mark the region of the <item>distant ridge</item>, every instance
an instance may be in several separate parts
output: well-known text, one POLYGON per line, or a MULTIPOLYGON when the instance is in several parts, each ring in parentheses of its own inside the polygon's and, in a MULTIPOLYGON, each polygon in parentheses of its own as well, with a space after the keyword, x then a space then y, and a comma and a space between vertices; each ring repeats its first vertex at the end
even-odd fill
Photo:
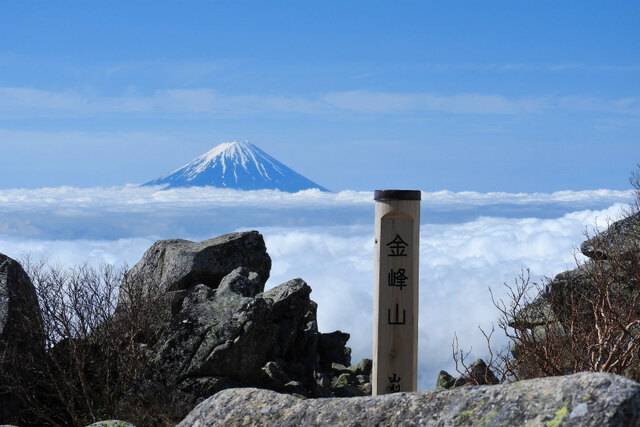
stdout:
POLYGON ((223 143, 166 176, 148 182, 142 185, 149 186, 163 186, 170 188, 211 186, 215 187, 245 190, 275 189, 287 192, 295 192, 315 188, 325 192, 327 189, 301 175, 277 160, 253 144, 235 141, 223 143))

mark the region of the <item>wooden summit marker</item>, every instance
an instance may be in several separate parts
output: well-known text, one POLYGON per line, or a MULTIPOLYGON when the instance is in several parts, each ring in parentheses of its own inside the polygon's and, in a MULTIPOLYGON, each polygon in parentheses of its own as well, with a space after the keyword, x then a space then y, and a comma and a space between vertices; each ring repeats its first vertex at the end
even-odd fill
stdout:
POLYGON ((419 240, 421 192, 412 190, 375 190, 375 243, 373 353, 372 394, 377 395, 398 392, 417 391, 418 314, 419 292, 419 240))

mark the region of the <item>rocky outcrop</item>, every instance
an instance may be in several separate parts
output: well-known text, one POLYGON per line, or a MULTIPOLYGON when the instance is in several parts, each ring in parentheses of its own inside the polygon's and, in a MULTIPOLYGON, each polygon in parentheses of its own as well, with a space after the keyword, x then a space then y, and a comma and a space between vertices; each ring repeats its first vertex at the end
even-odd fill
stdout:
MULTIPOLYGON (((153 342, 146 343, 150 356, 149 369, 157 383, 163 383, 175 396, 174 401, 187 411, 204 398, 229 387, 262 387, 303 396, 349 396, 369 394, 371 364, 364 361, 351 368, 350 350, 346 345, 349 335, 340 331, 324 334, 318 331, 316 316, 317 305, 310 299, 311 289, 302 279, 294 279, 265 291, 265 282, 269 275, 270 260, 261 235, 257 232, 235 233, 199 243, 174 240, 158 242, 151 247, 129 275, 144 279, 134 283, 146 289, 164 293, 169 314, 165 322, 158 326, 158 338, 153 342)), ((147 384, 141 388, 154 391, 155 386, 147 384)))
POLYGON ((18 262, 0 253, 0 421, 10 420, 20 412, 20 403, 15 401, 15 393, 11 392, 14 382, 30 381, 28 377, 39 364, 44 353, 44 336, 42 326, 42 321, 35 290, 31 280, 18 262))
POLYGON ((561 332, 566 322, 568 308, 578 309, 588 322, 590 307, 575 307, 576 301, 593 292, 595 279, 606 277, 611 284, 611 290, 615 292, 632 292, 637 285, 635 274, 640 258, 640 212, 612 224, 607 230, 581 243, 581 252, 590 259, 574 269, 560 273, 546 286, 544 291, 531 303, 522 309, 511 322, 511 326, 520 329, 531 329, 541 339, 550 326, 561 332))
POLYGON ((499 380, 483 359, 478 359, 466 369, 465 373, 457 378, 454 377, 445 371, 440 371, 436 383, 438 389, 449 389, 459 387, 466 385, 494 385, 499 383, 499 380))
POLYGON ((290 281, 259 297, 241 293, 248 287, 230 285, 242 283, 241 276, 247 285, 251 280, 242 274, 247 271, 239 268, 223 278, 221 285, 215 290, 200 283, 184 291, 181 307, 175 312, 155 348, 153 361, 161 372, 165 373, 164 378, 186 390, 194 390, 194 379, 198 379, 196 387, 207 389, 207 394, 215 392, 229 384, 244 385, 268 385, 276 389, 284 389, 287 383, 296 380, 300 382, 299 389, 312 387, 317 328, 315 324, 315 304, 309 300, 310 288, 300 279, 290 281), (277 375, 269 376, 270 369, 264 368, 270 362, 273 371, 277 365, 286 379, 286 383, 282 383, 277 375))
MULTIPOLYGON (((608 229, 582 243, 581 250, 589 259, 578 264, 577 268, 557 274, 533 301, 519 310, 511 320, 510 326, 523 332, 541 344, 547 340, 557 348, 571 348, 571 337, 581 336, 579 332, 570 337, 568 330, 601 331, 602 324, 610 321, 611 331, 620 326, 623 338, 631 338, 626 345, 633 341, 633 331, 624 330, 626 324, 640 316, 640 308, 634 302, 640 299, 640 212, 612 224, 608 229)), ((554 356, 557 364, 557 372, 575 372, 576 359, 569 350, 565 354, 561 351, 554 356)), ((633 363, 623 373, 635 379, 640 378, 640 365, 633 363)), ((540 375, 540 372, 528 372, 527 362, 519 366, 522 376, 540 375)), ((514 355, 517 359, 521 349, 517 344, 514 348, 514 355)), ((586 341, 581 344, 584 348, 595 348, 586 341)), ((592 339, 583 333, 584 340, 592 339)), ((583 365, 582 369, 588 369, 583 365)))
MULTIPOLYGON (((117 346, 127 353, 123 360, 105 359, 100 348, 92 343, 92 337, 62 340, 45 353, 41 318, 34 288, 27 275, 17 262, 0 254, 0 422, 15 422, 25 425, 38 425, 20 403, 15 401, 6 381, 14 373, 19 373, 18 383, 38 390, 29 399, 56 412, 59 404, 56 385, 47 382, 36 362, 40 360, 62 371, 75 369, 67 358, 72 352, 69 345, 86 346, 82 367, 110 366, 116 373, 121 366, 117 364, 132 361, 134 372, 122 377, 114 414, 138 414, 148 401, 162 414, 141 413, 139 421, 152 425, 182 418, 198 403, 219 391, 234 387, 259 387, 306 397, 358 396, 370 394, 371 360, 365 360, 351 366, 351 351, 347 345, 349 334, 340 331, 319 333, 316 316, 317 304, 310 299, 311 289, 302 279, 294 279, 264 291, 271 264, 262 236, 255 231, 230 234, 202 242, 167 240, 155 243, 126 275, 122 284, 117 308, 107 324, 98 325, 94 331, 120 330, 121 322, 136 321, 117 346), (40 371, 41 381, 32 381, 26 376, 40 371)), ((89 369, 82 373, 82 387, 88 387, 99 396, 106 384, 89 369)), ((75 387, 75 372, 63 381, 75 387)), ((114 425, 118 421, 109 421, 99 425, 114 425)))
POLYGON ((331 368, 332 363, 336 363, 349 366, 351 359, 351 350, 345 346, 350 337, 350 335, 341 331, 334 331, 336 332, 322 334, 320 335, 318 345, 318 353, 320 360, 321 367, 325 369, 331 368))
POLYGON ((43 340, 42 322, 35 289, 30 279, 20 264, 16 261, 0 253, 0 355, 14 351, 20 353, 28 351, 43 349, 43 340))
POLYGON ((599 260, 605 260, 611 257, 611 255, 637 255, 640 251, 640 212, 613 223, 606 231, 602 232, 582 243, 581 248, 581 252, 586 256, 592 259, 599 260))
POLYGON ((268 278, 271 265, 271 260, 266 251, 264 240, 258 232, 253 232, 232 233, 201 242, 193 242, 185 240, 166 240, 155 242, 129 273, 130 276, 149 285, 153 285, 153 292, 185 290, 197 284, 203 284, 211 288, 216 288, 224 277, 240 266, 244 267, 257 275, 256 281, 264 286, 268 278))
POLYGON ((581 426, 631 426, 640 424, 640 384, 616 375, 595 373, 583 373, 562 377, 551 377, 523 381, 505 385, 463 387, 445 391, 421 393, 399 393, 374 397, 315 399, 300 399, 294 396, 256 389, 233 389, 220 392, 198 405, 178 426, 183 427, 228 426, 260 426, 264 425, 295 426, 423 425, 430 426, 581 426))

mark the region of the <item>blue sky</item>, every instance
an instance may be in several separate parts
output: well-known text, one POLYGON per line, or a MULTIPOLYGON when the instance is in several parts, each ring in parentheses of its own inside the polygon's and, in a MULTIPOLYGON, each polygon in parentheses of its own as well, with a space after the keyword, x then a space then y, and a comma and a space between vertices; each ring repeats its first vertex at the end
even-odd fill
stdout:
POLYGON ((313 180, 335 190, 386 187, 488 191, 552 191, 564 189, 626 188, 628 174, 640 158, 640 5, 636 2, 571 2, 529 1, 479 2, 136 2, 3 2, 0 23, 0 187, 91 186, 143 182, 173 169, 218 143, 233 139, 249 140, 313 180))

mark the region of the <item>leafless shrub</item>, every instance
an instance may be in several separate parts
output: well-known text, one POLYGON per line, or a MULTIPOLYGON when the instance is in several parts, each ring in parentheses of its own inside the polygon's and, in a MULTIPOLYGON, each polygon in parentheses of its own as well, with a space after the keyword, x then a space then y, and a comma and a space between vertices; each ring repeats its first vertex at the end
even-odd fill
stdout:
POLYGON ((608 260, 582 262, 576 273, 568 275, 563 282, 555 281, 552 289, 537 287, 539 297, 534 301, 526 301, 526 296, 532 285, 528 278, 521 277, 516 287, 510 287, 509 303, 499 300, 494 302, 501 314, 499 325, 512 343, 517 375, 521 378, 568 374, 583 371, 607 372, 630 376, 637 380, 638 358, 640 354, 640 318, 638 310, 640 299, 640 271, 638 261, 609 252, 608 260))
POLYGON ((479 329, 484 338, 488 355, 486 360, 480 360, 484 364, 479 364, 479 360, 472 363, 468 362, 471 355, 472 349, 464 350, 460 347, 459 341, 456 334, 452 343, 452 357, 455 364, 455 370, 460 375, 457 385, 475 385, 480 385, 510 382, 518 378, 512 355, 509 347, 496 351, 492 342, 492 338, 495 332, 495 327, 492 327, 490 331, 480 328, 479 329))
POLYGON ((37 373, 26 380, 22 375, 13 382, 13 392, 31 409, 21 425, 50 425, 83 426, 99 420, 117 418, 126 419, 138 425, 171 425, 176 421, 169 416, 170 409, 164 400, 167 393, 146 393, 140 392, 153 374, 148 363, 150 356, 148 347, 154 343, 165 315, 160 292, 143 292, 140 285, 141 278, 127 276, 125 267, 117 268, 110 266, 93 267, 86 265, 66 269, 27 260, 23 263, 34 284, 42 314, 45 350, 44 358, 35 362, 28 370, 37 373))
MULTIPOLYGON (((563 375, 583 371, 616 373, 640 381, 640 230, 635 222, 628 222, 624 227, 618 226, 617 230, 600 237, 587 236, 594 259, 583 261, 576 259, 576 269, 558 276, 553 280, 532 281, 527 269, 511 284, 506 284, 506 297, 498 298, 491 292, 492 302, 500 314, 496 325, 508 339, 509 345, 497 352, 491 342, 494 331, 481 331, 485 339, 489 356, 488 369, 494 371, 501 382, 537 377, 563 375)), ((461 350, 456 337, 453 342, 453 358, 457 371, 467 378, 471 373, 471 365, 467 362, 470 353, 461 350)), ((629 217, 640 213, 640 164, 630 179, 636 194, 634 208, 627 213, 629 217)))
MULTIPOLYGON (((607 242, 607 260, 592 260, 577 263, 578 268, 551 281, 533 282, 527 269, 511 285, 505 284, 507 297, 497 298, 491 293, 493 303, 499 312, 498 327, 510 341, 508 347, 497 352, 491 344, 493 329, 489 332, 481 331, 485 338, 489 355, 488 367, 497 375, 501 382, 537 377, 563 375, 583 371, 606 372, 624 375, 640 381, 640 255, 640 248, 629 248, 627 241, 624 251, 617 251, 623 244, 607 242)), ((460 350, 458 343, 454 339, 454 360, 461 374, 469 376, 468 354, 460 350)))

